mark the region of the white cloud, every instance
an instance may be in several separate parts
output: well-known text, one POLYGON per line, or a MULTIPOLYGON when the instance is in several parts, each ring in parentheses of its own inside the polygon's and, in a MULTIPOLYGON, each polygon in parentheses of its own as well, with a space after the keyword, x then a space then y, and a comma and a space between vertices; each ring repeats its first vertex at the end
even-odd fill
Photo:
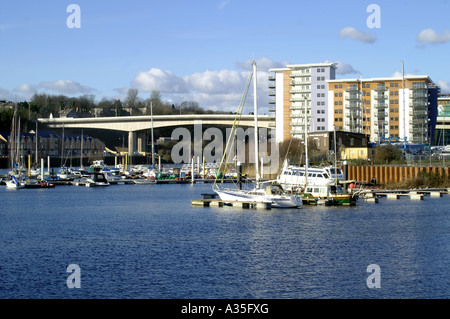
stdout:
MULTIPOLYGON (((200 106, 205 109, 229 111, 236 111, 238 107, 246 85, 251 66, 252 59, 242 62, 237 62, 236 65, 240 70, 225 69, 219 70, 208 70, 186 75, 182 77, 176 75, 170 71, 153 68, 148 71, 140 71, 131 82, 131 87, 137 89, 141 92, 150 92, 154 90, 160 91, 164 99, 173 103, 178 103, 189 100, 198 102, 200 106)), ((258 70, 257 84, 258 104, 263 114, 268 105, 268 69, 274 67, 279 67, 287 65, 282 63, 273 61, 265 57, 256 59, 258 70)), ((253 105, 253 92, 251 87, 247 99, 245 112, 250 112, 253 105)), ((114 90, 121 94, 126 94, 127 89, 123 88, 118 88, 114 90)))
POLYGON ((440 80, 436 82, 438 83, 437 84, 441 89, 441 93, 445 93, 446 94, 450 93, 450 82, 447 80, 440 80))
POLYGON ((443 43, 450 42, 450 31, 447 29, 444 30, 442 34, 438 34, 435 30, 431 28, 428 28, 423 30, 417 35, 416 39, 418 42, 434 44, 439 44, 443 43))
POLYGON ((218 6, 220 10, 223 10, 228 3, 230 1, 226 0, 222 0, 219 4, 218 6))
POLYGON ((346 64, 340 61, 336 61, 335 63, 337 67, 336 72, 336 73, 340 75, 351 74, 355 74, 360 73, 359 71, 354 69, 350 64, 346 64))
POLYGON ((91 93, 94 89, 71 80, 58 80, 56 81, 42 82, 37 86, 40 88, 56 92, 62 94, 72 95, 76 94, 80 94, 91 93))
POLYGON ((248 59, 243 62, 238 62, 237 61, 236 66, 241 69, 250 71, 252 69, 252 65, 253 61, 256 61, 258 72, 261 71, 267 71, 272 68, 278 68, 287 67, 285 66, 291 63, 287 62, 280 62, 274 61, 266 57, 260 57, 262 58, 252 59, 248 59))
POLYGON ((14 97, 9 90, 1 88, 0 89, 0 100, 5 100, 9 101, 14 100, 14 97))
POLYGON ((349 38, 353 40, 361 41, 367 43, 373 43, 377 40, 376 39, 375 37, 369 34, 359 31, 352 27, 345 27, 339 31, 339 36, 342 38, 349 38))
MULTIPOLYGON (((398 78, 403 76, 403 72, 402 74, 402 71, 395 71, 391 76, 391 77, 395 77, 398 78)), ((404 75, 407 76, 418 75, 418 73, 416 73, 406 72, 404 75)))
POLYGON ((142 71, 138 73, 136 77, 132 80, 131 84, 132 88, 138 89, 140 91, 146 92, 150 92, 154 90, 158 90, 162 93, 186 93, 187 89, 186 84, 183 79, 177 76, 170 71, 158 69, 159 68, 153 68, 147 71, 142 71))
POLYGON ((208 70, 201 73, 197 73, 184 77, 185 82, 187 83, 191 91, 212 94, 225 94, 231 91, 235 91, 236 89, 241 88, 245 85, 245 78, 244 74, 233 70, 226 70, 214 71, 208 70))
POLYGON ((37 90, 36 86, 30 84, 24 83, 13 90, 15 91, 31 95, 37 92, 37 90))

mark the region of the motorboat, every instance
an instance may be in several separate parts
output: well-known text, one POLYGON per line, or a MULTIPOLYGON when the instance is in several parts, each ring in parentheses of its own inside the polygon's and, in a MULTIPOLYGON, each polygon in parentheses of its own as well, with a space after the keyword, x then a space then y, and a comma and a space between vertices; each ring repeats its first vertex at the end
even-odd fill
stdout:
POLYGON ((88 187, 100 187, 109 186, 110 184, 103 173, 99 172, 93 172, 92 174, 91 172, 91 177, 88 178, 87 177, 85 186, 88 187))
POLYGON ((359 195, 360 191, 355 191, 351 190, 350 192, 345 191, 341 186, 337 185, 331 185, 321 186, 315 185, 310 185, 303 189, 295 188, 287 190, 300 196, 304 200, 308 202, 312 200, 319 204, 324 204, 330 206, 338 206, 342 205, 347 206, 351 206, 356 205, 359 195))
POLYGON ((284 166, 282 170, 280 175, 277 176, 277 182, 285 189, 291 187, 304 187, 305 185, 312 186, 328 186, 336 184, 336 182, 342 181, 344 178, 344 176, 341 168, 337 167, 328 166, 324 167, 310 167, 310 168, 294 166, 284 166))

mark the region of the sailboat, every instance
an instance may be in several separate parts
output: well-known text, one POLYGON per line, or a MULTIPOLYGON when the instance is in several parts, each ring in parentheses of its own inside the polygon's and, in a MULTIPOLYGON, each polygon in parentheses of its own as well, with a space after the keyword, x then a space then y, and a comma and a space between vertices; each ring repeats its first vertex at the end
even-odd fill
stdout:
POLYGON ((17 108, 17 104, 15 104, 15 108, 13 116, 12 123, 10 142, 10 150, 11 170, 8 174, 11 178, 5 182, 7 188, 12 188, 17 189, 24 188, 25 184, 22 180, 22 175, 21 168, 19 162, 20 140, 20 118, 18 119, 17 115, 18 113, 17 108), (17 127, 17 133, 16 130, 16 125, 17 127))
POLYGON ((18 179, 14 176, 16 175, 12 175, 10 180, 9 180, 5 182, 7 188, 11 188, 16 189, 24 188, 25 187, 25 183, 21 181, 17 180, 18 179))
MULTIPOLYGON (((264 188, 259 180, 258 161, 259 158, 258 153, 258 134, 257 115, 256 74, 256 63, 254 60, 253 65, 253 72, 250 74, 248 83, 253 75, 254 101, 254 119, 255 125, 254 129, 255 139, 255 166, 256 174, 255 187, 248 189, 242 189, 241 187, 231 188, 225 188, 219 187, 215 182, 213 185, 213 190, 220 198, 224 202, 230 202, 241 201, 255 203, 270 203, 273 208, 293 208, 302 206, 302 201, 299 195, 285 193, 281 188, 275 189, 269 185, 264 188)), ((227 145, 231 140, 234 141, 234 138, 231 133, 227 145)), ((241 100, 241 107, 243 104, 241 100)))

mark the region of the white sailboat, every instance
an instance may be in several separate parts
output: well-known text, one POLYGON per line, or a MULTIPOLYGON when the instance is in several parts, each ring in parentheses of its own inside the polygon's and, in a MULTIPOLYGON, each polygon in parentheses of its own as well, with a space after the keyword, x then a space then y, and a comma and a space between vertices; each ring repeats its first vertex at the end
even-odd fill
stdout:
MULTIPOLYGON (((256 80, 256 63, 254 60, 253 65, 253 73, 249 76, 253 76, 254 98, 254 118, 255 124, 254 129, 255 139, 255 160, 256 178, 255 185, 252 189, 229 188, 223 188, 214 183, 213 190, 220 198, 223 202, 232 202, 239 201, 259 203, 270 203, 273 208, 293 208, 302 206, 302 199, 297 195, 284 193, 284 191, 280 188, 275 190, 270 186, 263 188, 259 180, 258 159, 259 159, 258 140, 257 108, 257 100, 256 89, 257 85, 256 80)), ((231 134, 229 138, 233 138, 231 134)))
POLYGON ((6 187, 10 189, 17 189, 24 188, 25 184, 22 180, 22 172, 19 159, 20 147, 20 118, 18 119, 17 105, 15 102, 15 108, 13 116, 10 140, 10 158, 11 170, 8 174, 11 178, 5 182, 6 187))
POLYGON ((18 189, 23 188, 25 187, 25 183, 21 181, 17 180, 17 178, 13 175, 12 175, 10 180, 6 181, 5 183, 7 188, 14 189, 18 189))

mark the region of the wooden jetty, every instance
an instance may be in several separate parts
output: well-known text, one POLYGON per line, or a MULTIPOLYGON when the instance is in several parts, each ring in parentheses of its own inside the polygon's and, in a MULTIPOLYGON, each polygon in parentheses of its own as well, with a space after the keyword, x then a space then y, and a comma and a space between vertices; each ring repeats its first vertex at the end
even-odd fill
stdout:
POLYGON ((209 199, 203 198, 205 199, 196 199, 192 200, 192 205, 196 206, 209 207, 220 207, 229 206, 241 208, 246 209, 254 208, 261 209, 271 209, 271 202, 253 202, 241 201, 225 202, 219 199, 211 198, 207 198, 209 199))
POLYGON ((408 198, 412 200, 423 200, 425 196, 429 196, 435 198, 441 197, 445 194, 449 194, 449 189, 419 189, 403 190, 399 189, 393 190, 385 190, 377 189, 367 190, 361 193, 359 196, 367 201, 371 200, 375 198, 379 198, 384 197, 388 199, 392 199, 396 200, 404 198, 408 198))

